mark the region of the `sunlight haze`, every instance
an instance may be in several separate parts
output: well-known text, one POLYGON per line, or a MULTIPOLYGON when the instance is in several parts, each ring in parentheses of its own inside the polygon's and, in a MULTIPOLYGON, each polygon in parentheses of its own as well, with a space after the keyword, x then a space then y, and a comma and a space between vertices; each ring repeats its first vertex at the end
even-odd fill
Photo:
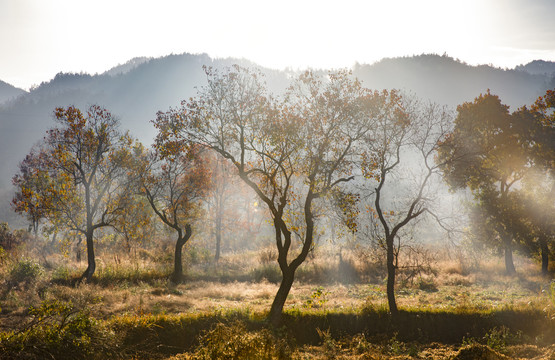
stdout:
POLYGON ((357 63, 373 63, 385 57, 408 56, 425 53, 447 54, 470 64, 487 64, 510 68, 536 59, 555 60, 555 26, 550 16, 555 12, 555 3, 545 0, 521 1, 511 0, 467 1, 411 0, 381 1, 296 1, 264 2, 251 0, 231 1, 144 1, 0 0, 0 79, 24 89, 52 78, 59 72, 74 72, 101 73, 132 58, 142 56, 154 57, 183 53, 206 53, 212 57, 228 57, 245 58, 267 67, 281 69, 288 67, 295 69, 308 67, 325 68, 350 67, 357 63))

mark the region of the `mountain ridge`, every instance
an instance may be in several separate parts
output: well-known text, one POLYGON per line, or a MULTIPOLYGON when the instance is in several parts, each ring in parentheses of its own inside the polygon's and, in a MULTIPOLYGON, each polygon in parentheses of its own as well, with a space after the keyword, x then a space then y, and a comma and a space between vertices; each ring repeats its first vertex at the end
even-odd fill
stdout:
MULTIPOLYGON (((293 72, 264 68, 244 59, 214 59, 205 54, 189 54, 185 53, 157 58, 134 58, 123 64, 117 65, 101 74, 71 73, 59 73, 51 80, 43 83, 27 92, 21 90, 4 102, 0 102, 0 212, 0 222, 13 217, 7 204, 11 198, 10 178, 17 172, 17 165, 29 151, 32 146, 44 136, 46 130, 54 125, 52 118, 55 107, 74 105, 84 109, 93 104, 99 104, 120 117, 123 129, 130 129, 133 135, 148 146, 155 136, 155 130, 149 122, 155 118, 157 111, 165 111, 170 107, 178 106, 182 100, 195 95, 196 89, 207 82, 202 66, 226 67, 236 63, 244 66, 260 68, 265 75, 269 90, 273 92, 280 92, 287 87, 293 72)), ((445 55, 423 54, 417 56, 384 59, 373 64, 356 64, 351 71, 367 86, 374 89, 397 88, 413 93, 418 97, 452 107, 475 98, 489 89, 514 110, 523 105, 531 103, 548 88, 555 88, 555 74, 537 74, 538 63, 524 65, 518 69, 501 69, 486 65, 472 66, 445 55)), ((545 62, 538 65, 549 67, 555 63, 545 62)))
POLYGON ((1 80, 0 81, 0 105, 17 97, 26 93, 28 93, 24 90, 16 87, 8 83, 1 80))
POLYGON ((524 65, 519 65, 515 67, 515 70, 520 71, 525 71, 532 74, 548 75, 555 76, 555 62, 551 61, 538 60, 534 60, 524 65))
POLYGON ((353 74, 363 80, 367 86, 378 88, 397 88, 414 92, 416 96, 453 107, 467 101, 472 101, 476 96, 489 90, 500 97, 502 101, 514 110, 532 102, 549 88, 555 88, 555 78, 551 75, 542 75, 522 70, 497 68, 490 65, 470 65, 446 55, 424 54, 416 56, 384 59, 371 65, 356 65, 353 74))

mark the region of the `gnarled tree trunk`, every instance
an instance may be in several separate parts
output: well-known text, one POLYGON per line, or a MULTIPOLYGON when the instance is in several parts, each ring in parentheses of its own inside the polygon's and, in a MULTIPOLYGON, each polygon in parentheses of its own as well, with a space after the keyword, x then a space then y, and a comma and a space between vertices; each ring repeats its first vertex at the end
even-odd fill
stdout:
POLYGON ((305 237, 302 249, 298 256, 288 264, 287 259, 288 254, 291 244, 291 234, 281 216, 280 212, 274 221, 276 233, 276 242, 278 246, 278 261, 282 274, 282 280, 280 286, 272 304, 269 316, 270 323, 276 327, 280 325, 284 305, 293 283, 295 272, 300 265, 305 261, 313 242, 314 222, 311 206, 312 202, 315 197, 311 189, 305 200, 304 213, 305 211, 305 222, 306 226, 305 237), (282 244, 282 235, 285 241, 282 244))
POLYGON ((180 229, 178 232, 178 238, 176 242, 174 260, 174 271, 171 276, 170 279, 173 283, 178 284, 183 281, 183 275, 182 254, 182 250, 184 245, 190 238, 192 234, 191 226, 188 223, 185 227, 185 233, 184 235, 180 229))
POLYGON ((277 326, 280 324, 284 305, 286 301, 294 280, 294 270, 289 268, 285 271, 283 271, 283 275, 281 283, 277 293, 275 297, 271 307, 269 316, 269 320, 272 325, 277 326))

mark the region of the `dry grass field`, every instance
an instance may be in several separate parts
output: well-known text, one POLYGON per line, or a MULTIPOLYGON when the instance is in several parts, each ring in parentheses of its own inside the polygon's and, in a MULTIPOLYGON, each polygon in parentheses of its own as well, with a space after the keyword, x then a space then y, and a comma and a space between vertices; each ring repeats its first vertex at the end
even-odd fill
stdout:
POLYGON ((186 283, 174 286, 166 279, 171 270, 168 264, 147 256, 133 260, 122 258, 101 259, 94 280, 86 284, 74 283, 86 264, 74 262, 54 253, 36 262, 22 254, 17 258, 2 258, 0 287, 0 358, 89 358, 256 359, 445 359, 555 359, 555 283, 540 274, 538 265, 527 258, 516 257, 517 277, 505 276, 501 258, 489 257, 475 261, 459 256, 438 255, 427 268, 417 273, 400 270, 397 293, 401 316, 395 320, 388 314, 383 274, 379 264, 365 261, 361 254, 344 255, 341 260, 330 251, 321 251, 300 268, 286 305, 283 326, 277 330, 268 326, 265 317, 278 287, 279 272, 267 250, 243 254, 226 254, 216 263, 208 259, 188 263, 186 283))

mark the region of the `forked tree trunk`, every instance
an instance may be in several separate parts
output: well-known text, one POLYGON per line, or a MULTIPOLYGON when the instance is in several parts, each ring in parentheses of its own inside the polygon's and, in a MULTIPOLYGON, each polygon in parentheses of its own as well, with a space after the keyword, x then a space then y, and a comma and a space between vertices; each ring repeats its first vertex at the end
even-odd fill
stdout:
POLYGON ((313 217, 311 209, 311 205, 314 198, 312 191, 309 192, 305 201, 305 215, 306 231, 302 251, 290 264, 287 264, 287 257, 291 242, 291 232, 282 232, 281 229, 284 223, 280 216, 278 221, 274 219, 276 234, 276 241, 278 245, 278 261, 282 274, 282 280, 280 286, 270 309, 269 320, 272 325, 276 327, 280 325, 284 305, 293 284, 295 272, 299 266, 303 263, 313 242, 313 236, 314 226, 313 217), (282 234, 285 238, 284 244, 280 248, 282 234))
POLYGON ((287 271, 282 271, 283 275, 281 283, 277 293, 275 297, 271 307, 269 316, 269 320, 272 325, 276 327, 280 324, 283 311, 284 305, 286 301, 294 280, 295 269, 287 268, 287 271))
POLYGON ((547 275, 549 270, 549 250, 548 245, 546 239, 542 235, 539 240, 541 252, 542 265, 541 270, 542 268, 542 274, 547 275))
POLYGON ((398 309, 396 304, 395 295, 395 282, 396 270, 393 246, 394 248, 393 236, 389 237, 391 238, 386 239, 387 252, 386 256, 387 266, 387 296, 390 313, 394 316, 398 315, 398 309))
POLYGON ((174 271, 170 278, 171 282, 178 284, 183 281, 183 274, 182 255, 182 251, 183 247, 192 235, 192 231, 191 227, 188 223, 185 228, 185 234, 182 234, 182 231, 178 231, 178 238, 176 242, 175 252, 174 259, 174 271))
MULTIPOLYGON (((303 260, 297 258, 296 260, 301 260, 290 264, 287 263, 287 258, 288 252, 291 242, 291 238, 290 234, 283 234, 275 219, 276 240, 277 244, 281 244, 282 240, 282 234, 285 238, 284 243, 288 245, 278 246, 278 259, 277 259, 282 275, 280 286, 273 301, 268 318, 272 326, 276 327, 280 326, 284 306, 293 283, 296 269, 303 260)), ((307 233, 311 230, 307 228, 307 233)))

